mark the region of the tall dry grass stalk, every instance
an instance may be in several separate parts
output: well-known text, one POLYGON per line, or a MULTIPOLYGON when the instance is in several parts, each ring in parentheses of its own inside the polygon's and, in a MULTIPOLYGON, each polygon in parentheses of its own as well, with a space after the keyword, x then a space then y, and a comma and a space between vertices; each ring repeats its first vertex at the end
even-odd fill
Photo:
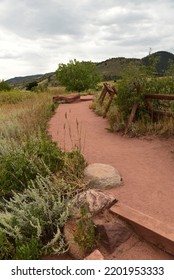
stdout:
POLYGON ((66 143, 69 142, 65 140, 69 139, 71 147, 71 150, 77 149, 78 150, 82 153, 84 153, 86 136, 86 132, 84 130, 81 122, 76 118, 75 123, 74 125, 70 120, 71 120, 71 116, 70 115, 71 111, 67 112, 65 112, 64 119, 65 117, 65 121, 63 127, 63 149, 66 150, 66 143), (71 126, 75 126, 75 130, 71 128, 73 127, 71 126))

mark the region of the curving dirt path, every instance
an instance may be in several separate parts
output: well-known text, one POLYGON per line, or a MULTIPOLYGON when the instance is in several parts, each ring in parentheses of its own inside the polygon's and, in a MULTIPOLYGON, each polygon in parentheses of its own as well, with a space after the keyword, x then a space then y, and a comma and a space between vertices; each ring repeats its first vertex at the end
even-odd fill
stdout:
POLYGON ((58 107, 56 112, 49 123, 49 132, 52 136, 53 140, 57 142, 60 147, 67 150, 71 150, 74 145, 79 145, 88 163, 103 163, 110 164, 119 170, 123 177, 124 185, 118 188, 109 190, 120 202, 162 221, 174 225, 174 139, 164 140, 149 138, 148 139, 123 137, 123 135, 111 133, 106 129, 109 127, 107 120, 98 116, 88 108, 92 101, 88 101, 71 104, 63 104, 58 107))

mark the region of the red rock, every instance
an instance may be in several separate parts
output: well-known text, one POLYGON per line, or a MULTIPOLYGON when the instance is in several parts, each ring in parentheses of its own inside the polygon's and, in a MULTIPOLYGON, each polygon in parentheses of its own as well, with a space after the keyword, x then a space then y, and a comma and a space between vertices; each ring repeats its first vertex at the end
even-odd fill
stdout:
POLYGON ((72 103, 76 101, 80 101, 80 94, 76 93, 77 94, 62 95, 54 96, 53 98, 53 102, 62 101, 66 103, 72 103))
POLYGON ((91 214, 94 215, 100 212, 105 209, 109 209, 111 206, 117 202, 117 199, 113 196, 109 194, 104 193, 98 190, 89 189, 89 190, 83 192, 78 195, 77 199, 77 203, 80 205, 82 204, 86 206, 91 214))
POLYGON ((74 240, 74 235, 77 229, 77 226, 75 222, 71 220, 68 220, 64 227, 64 232, 65 240, 68 242, 69 246, 68 254, 74 258, 74 259, 79 260, 84 259, 86 257, 86 253, 84 251, 74 240))
POLYGON ((96 250, 93 252, 88 256, 83 260, 104 260, 104 258, 100 251, 98 250, 96 250))
POLYGON ((121 223, 115 222, 117 223, 113 223, 109 222, 109 223, 100 224, 96 225, 96 230, 100 237, 99 241, 101 245, 103 245, 109 252, 113 252, 115 249, 117 247, 129 239, 132 234, 132 233, 131 229, 127 226, 121 223))

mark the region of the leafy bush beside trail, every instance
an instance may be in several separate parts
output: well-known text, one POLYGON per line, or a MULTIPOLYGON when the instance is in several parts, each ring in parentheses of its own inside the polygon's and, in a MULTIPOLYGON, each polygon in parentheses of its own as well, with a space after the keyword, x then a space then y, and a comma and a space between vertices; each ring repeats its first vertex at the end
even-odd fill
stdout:
POLYGON ((72 207, 72 203, 69 199, 65 197, 62 191, 65 187, 66 183, 61 179, 55 177, 51 179, 38 176, 36 180, 32 182, 30 187, 29 187, 22 193, 13 192, 13 198, 10 200, 6 200, 0 204, 0 259, 24 259, 37 259, 45 254, 52 253, 61 253, 67 250, 67 246, 62 233, 63 226, 70 214, 70 208, 72 207), (6 247, 6 251, 3 245, 5 241, 6 247))
POLYGON ((89 61, 85 62, 85 61, 80 62, 76 60, 70 60, 69 63, 65 64, 59 64, 59 66, 56 72, 56 75, 58 79, 62 86, 65 86, 68 91, 76 91, 81 92, 90 89, 94 89, 96 88, 99 81, 100 81, 100 77, 97 72, 96 65, 93 63, 89 61))
POLYGON ((39 174, 46 177, 50 173, 54 173, 61 169, 62 169, 64 163, 63 160, 63 153, 50 139, 43 135, 36 136, 28 139, 26 142, 21 145, 15 145, 7 141, 5 147, 0 144, 0 181, 1 183, 0 196, 10 193, 12 190, 21 191, 25 189, 29 185, 30 180, 34 180, 37 176, 39 174))
MULTIPOLYGON (((118 91, 118 95, 114 97, 111 106, 107 115, 110 125, 110 130, 115 131, 119 131, 124 132, 128 119, 131 113, 132 108, 135 103, 139 104, 138 109, 136 112, 134 120, 129 127, 129 134, 132 136, 137 136, 151 134, 167 136, 170 136, 174 134, 174 118, 167 117, 163 117, 154 119, 147 108, 146 103, 144 96, 146 94, 174 94, 174 76, 156 77, 150 76, 147 71, 143 68, 141 69, 128 69, 122 79, 117 82, 116 86, 118 91)), ((165 111, 174 112, 174 101, 160 100, 149 100, 150 107, 156 110, 160 110, 165 111)), ((106 98, 102 107, 96 98, 91 108, 99 114, 103 115, 108 102, 108 98, 106 98)))

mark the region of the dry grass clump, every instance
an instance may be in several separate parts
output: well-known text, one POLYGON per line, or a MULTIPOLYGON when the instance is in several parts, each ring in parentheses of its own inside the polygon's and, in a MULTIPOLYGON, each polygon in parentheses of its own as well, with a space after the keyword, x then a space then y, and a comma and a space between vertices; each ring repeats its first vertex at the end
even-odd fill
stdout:
POLYGON ((150 121, 147 122, 145 119, 140 120, 132 123, 129 130, 129 134, 132 136, 152 135, 163 137, 173 137, 174 133, 174 120, 173 118, 165 117, 167 118, 162 118, 156 122, 150 121))
POLYGON ((22 101, 32 98, 34 95, 35 94, 29 91, 22 91, 16 90, 12 90, 10 91, 1 91, 0 94, 0 105, 7 104, 16 104, 20 102, 24 102, 22 101))
POLYGON ((52 107, 52 99, 50 95, 45 93, 41 95, 35 95, 30 99, 25 100, 17 104, 7 105, 3 105, 0 110, 0 133, 1 137, 9 138, 13 138, 15 139, 20 138, 20 139, 28 135, 30 135, 40 127, 42 130, 46 124, 48 119, 52 113, 51 109, 52 107))

